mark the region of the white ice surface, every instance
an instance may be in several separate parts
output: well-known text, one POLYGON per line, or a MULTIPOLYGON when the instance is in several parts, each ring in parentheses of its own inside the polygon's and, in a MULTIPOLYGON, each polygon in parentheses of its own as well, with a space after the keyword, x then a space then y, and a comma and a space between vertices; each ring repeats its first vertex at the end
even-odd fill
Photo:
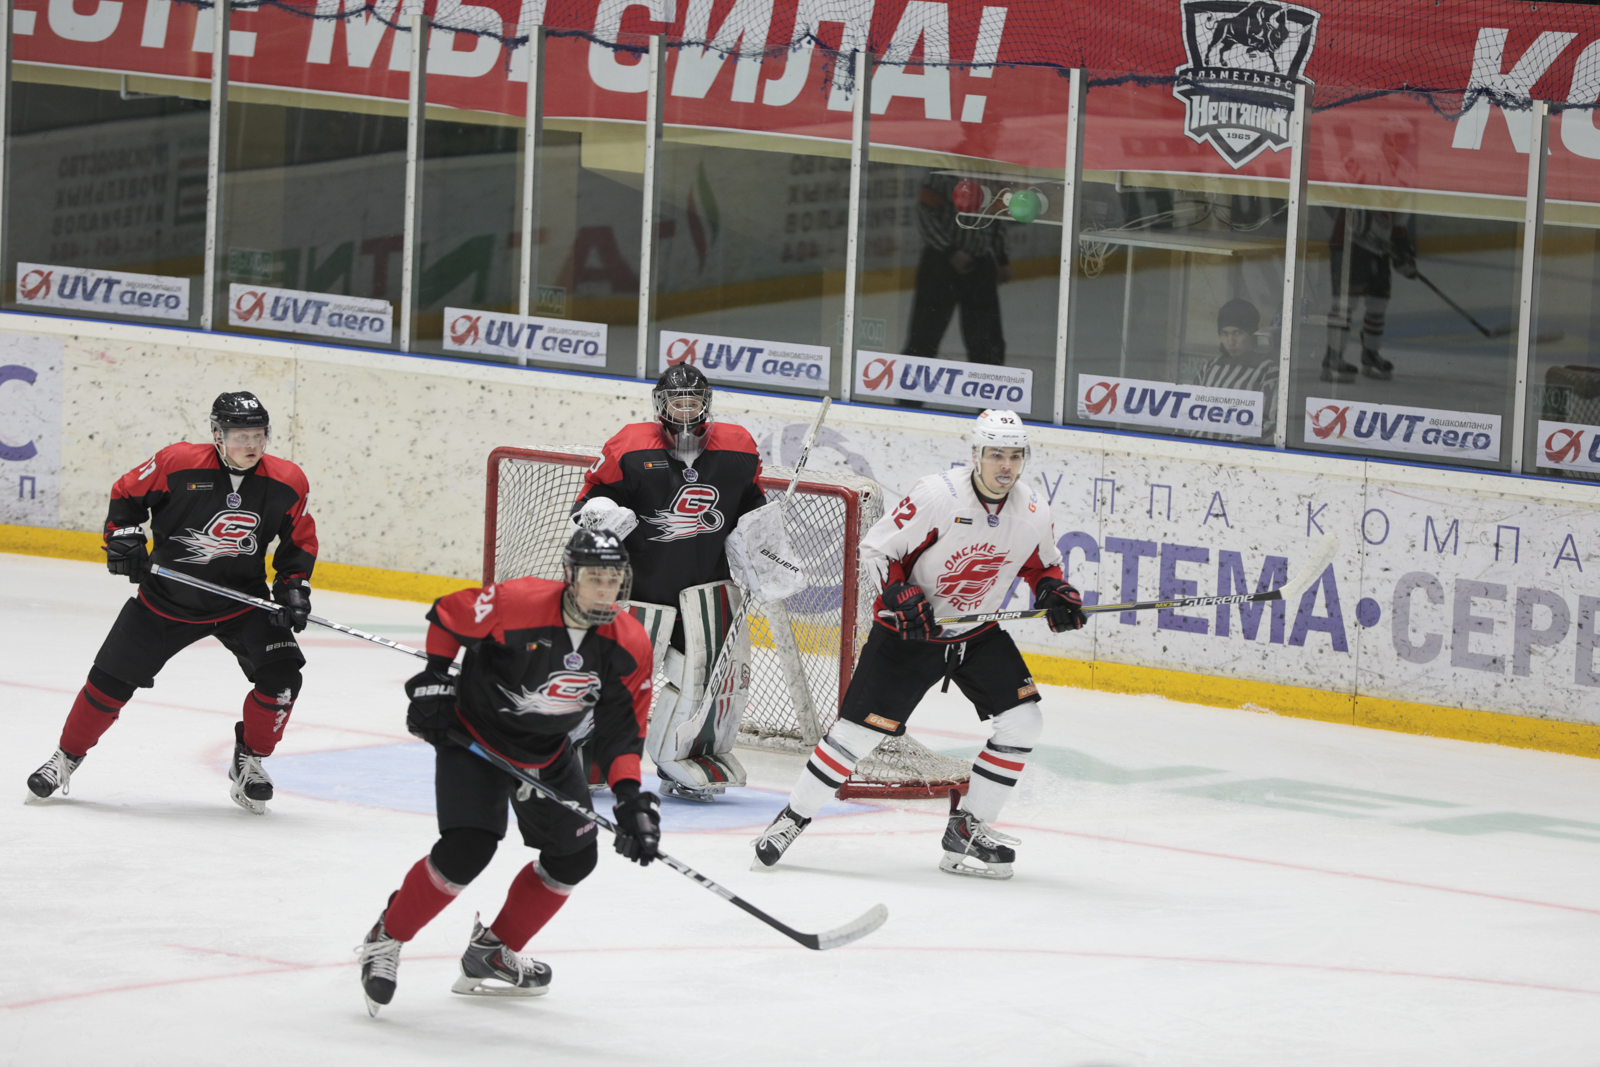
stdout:
MULTIPOLYGON (((90 564, 0 555, 0 695, 5 707, 0 824, 0 1064, 57 1065, 532 1063, 753 1064, 757 1063, 1146 1065, 1591 1064, 1600 1062, 1600 819, 1594 761, 1137 698, 1046 688, 1046 735, 1001 825, 1022 839, 1015 880, 996 884, 938 872, 942 804, 910 801, 818 819, 774 872, 749 873, 749 840, 799 772, 798 759, 751 753, 752 791, 715 811, 668 800, 665 848, 796 927, 820 931, 885 902, 889 924, 852 948, 808 953, 666 868, 635 869, 610 853, 528 951, 555 968, 553 992, 535 1001, 482 1000, 448 992, 475 909, 492 916, 528 851, 508 842, 485 874, 405 950, 396 1001, 375 1021, 364 1011, 351 952, 409 866, 435 841, 425 750, 406 737, 399 684, 415 667, 400 654, 325 632, 308 633, 306 686, 279 753, 266 762, 281 784, 268 816, 252 817, 228 801, 225 762, 245 685, 229 655, 212 641, 183 652, 88 756, 67 798, 26 805, 24 779, 53 749, 68 706, 129 586, 90 564)), ((317 592, 319 615, 420 641, 422 605, 317 592)), ((939 750, 975 750, 982 728, 959 699, 929 695, 913 730, 939 750)))

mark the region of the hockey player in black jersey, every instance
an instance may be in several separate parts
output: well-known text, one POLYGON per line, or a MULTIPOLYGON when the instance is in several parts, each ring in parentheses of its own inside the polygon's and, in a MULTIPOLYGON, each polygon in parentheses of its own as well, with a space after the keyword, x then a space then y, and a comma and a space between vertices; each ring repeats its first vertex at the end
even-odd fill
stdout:
MULTIPOLYGON (((760 487, 761 464, 754 440, 743 427, 713 420, 711 385, 702 371, 681 363, 664 371, 651 395, 656 421, 626 426, 605 444, 602 456, 587 473, 572 514, 575 527, 605 530, 625 539, 636 575, 632 609, 653 637, 665 682, 657 696, 646 748, 661 775, 663 793, 705 801, 729 787, 745 784, 745 772, 731 752, 748 692, 748 635, 729 631, 743 592, 730 579, 730 559, 761 561, 763 549, 787 559, 780 515, 760 487), (733 641, 735 662, 713 713, 703 698, 709 675, 725 641, 733 641)), ((760 586, 745 565, 738 577, 745 590, 760 586)))
POLYGON ((631 578, 627 553, 610 533, 585 531, 574 533, 564 552, 564 583, 529 577, 457 592, 437 600, 428 614, 428 667, 406 683, 409 731, 436 746, 435 790, 440 837, 429 854, 415 863, 360 947, 361 979, 371 1015, 391 1001, 402 947, 486 868, 506 832, 508 800, 525 844, 540 854, 516 875, 498 917, 487 926, 476 920, 453 992, 475 995, 530 996, 545 993, 552 975, 549 966, 517 955, 597 865, 596 823, 538 795, 516 778, 449 740, 448 733, 459 730, 587 808, 590 795, 567 734, 587 715, 594 716, 594 758, 616 796, 617 852, 645 866, 656 857, 659 840, 658 798, 640 788, 640 755, 650 702, 652 652, 640 622, 621 608, 631 578), (452 659, 465 646, 460 675, 450 675, 452 659))
POLYGON ((298 465, 265 452, 272 436, 268 411, 252 393, 222 393, 211 406, 211 444, 178 443, 164 448, 114 483, 104 534, 108 570, 140 586, 109 632, 69 713, 55 755, 28 778, 28 789, 38 798, 69 792, 71 776, 139 687, 148 689, 171 656, 205 637, 214 636, 235 655, 252 686, 234 729, 235 747, 229 773, 231 799, 251 813, 264 814, 274 786, 260 762, 279 742, 299 692, 304 658, 292 633, 304 630, 311 608, 309 583, 317 552, 316 526, 307 508, 308 482, 298 465), (267 597, 266 556, 275 539, 273 598, 285 609, 271 614, 149 573, 150 562, 258 597, 267 597), (148 519, 155 549, 148 552, 142 524, 148 519))

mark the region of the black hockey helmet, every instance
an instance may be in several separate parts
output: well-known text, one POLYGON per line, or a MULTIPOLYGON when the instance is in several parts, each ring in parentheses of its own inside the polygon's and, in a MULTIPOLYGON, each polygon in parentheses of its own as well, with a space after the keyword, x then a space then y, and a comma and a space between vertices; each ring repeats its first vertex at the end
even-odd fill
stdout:
POLYGON ((671 448, 697 455, 704 447, 704 437, 712 420, 712 390, 709 379, 697 368, 684 362, 670 367, 662 374, 652 392, 653 411, 671 448))
POLYGON ((620 539, 613 534, 602 530, 578 529, 570 538, 563 552, 564 591, 562 602, 564 613, 588 626, 599 626, 611 623, 622 609, 622 602, 630 598, 632 572, 628 554, 620 539), (588 568, 603 570, 621 570, 621 579, 614 602, 598 607, 584 607, 579 604, 575 588, 583 571, 588 568))
POLYGON ((269 412, 254 394, 246 391, 221 393, 214 401, 211 409, 210 420, 214 446, 224 467, 230 470, 236 470, 228 459, 225 446, 225 431, 239 429, 261 429, 267 442, 271 440, 271 427, 269 412))

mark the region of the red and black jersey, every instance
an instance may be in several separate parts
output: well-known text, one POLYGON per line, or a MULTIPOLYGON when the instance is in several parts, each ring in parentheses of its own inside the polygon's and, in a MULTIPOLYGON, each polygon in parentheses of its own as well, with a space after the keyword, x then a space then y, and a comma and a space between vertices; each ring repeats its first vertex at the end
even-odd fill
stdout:
POLYGON ((762 469, 756 445, 748 431, 734 424, 713 422, 706 435, 704 451, 689 466, 671 455, 657 423, 629 424, 605 444, 603 457, 587 472, 574 512, 593 496, 604 496, 635 512, 640 524, 625 540, 634 574, 632 600, 678 607, 678 595, 684 588, 730 578, 723 545, 741 517, 766 503, 758 481, 762 469))
POLYGON ((513 761, 531 767, 545 766, 559 755, 570 731, 592 710, 595 718, 593 757, 611 785, 622 779, 640 780, 640 759, 651 700, 653 664, 651 645, 640 622, 624 611, 611 624, 587 630, 575 649, 560 610, 564 583, 530 577, 459 591, 436 600, 429 612, 428 655, 452 657, 462 645, 467 649, 457 684, 457 711, 474 738, 513 761))
MULTIPOLYGON (((150 522, 154 563, 260 598, 268 595, 265 564, 269 544, 279 542, 272 563, 278 578, 311 577, 318 547, 314 520, 307 509, 308 482, 296 463, 265 454, 249 472, 237 477, 223 466, 214 445, 181 442, 162 449, 148 461, 118 479, 112 489, 105 533, 150 522)), ((157 613, 188 622, 216 621, 249 611, 233 600, 161 578, 145 576, 139 595, 157 613)))

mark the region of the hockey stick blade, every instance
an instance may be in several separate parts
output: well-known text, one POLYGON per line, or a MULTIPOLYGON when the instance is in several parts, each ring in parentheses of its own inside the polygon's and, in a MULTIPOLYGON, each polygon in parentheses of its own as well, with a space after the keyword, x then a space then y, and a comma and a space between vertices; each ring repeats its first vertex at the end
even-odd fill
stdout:
MULTIPOLYGON (((820 934, 810 934, 793 929, 676 858, 658 850, 657 858, 665 865, 807 948, 822 951, 847 944, 864 937, 883 925, 888 915, 886 907, 880 903, 853 922, 820 934)), ((591 821, 614 834, 618 832, 616 825, 604 817, 565 796, 460 731, 451 730, 448 739, 526 784, 546 798, 591 821)))
MULTIPOLYGON (((1316 583, 1339 550, 1339 541, 1334 534, 1326 534, 1314 547, 1312 556, 1308 563, 1283 586, 1262 593, 1183 597, 1152 601, 1092 605, 1081 608, 1085 615, 1115 612, 1186 608, 1280 600, 1299 600, 1312 585, 1316 583)), ((1024 610, 990 612, 936 619, 937 624, 943 626, 1041 619, 1047 617, 1050 609, 1028 609, 1024 610)))

